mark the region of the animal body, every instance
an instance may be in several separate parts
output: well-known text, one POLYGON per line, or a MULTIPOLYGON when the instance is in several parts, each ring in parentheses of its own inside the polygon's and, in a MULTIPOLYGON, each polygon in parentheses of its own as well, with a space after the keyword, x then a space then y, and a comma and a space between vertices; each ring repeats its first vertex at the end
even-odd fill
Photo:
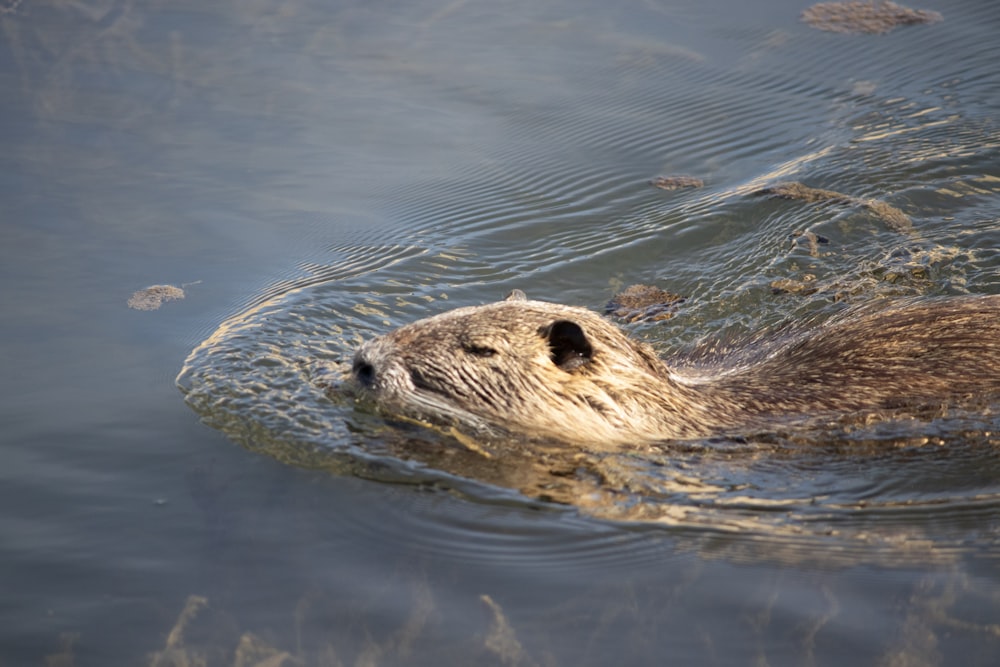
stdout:
POLYGON ((902 301, 891 305, 850 310, 818 326, 755 336, 741 346, 660 359, 648 345, 633 339, 605 318, 582 308, 516 298, 492 304, 461 308, 412 323, 363 344, 354 357, 352 375, 361 392, 388 413, 481 431, 516 433, 531 437, 607 446, 703 437, 771 427, 783 421, 817 420, 851 413, 870 414, 931 405, 959 405, 1000 396, 1000 295, 902 301))

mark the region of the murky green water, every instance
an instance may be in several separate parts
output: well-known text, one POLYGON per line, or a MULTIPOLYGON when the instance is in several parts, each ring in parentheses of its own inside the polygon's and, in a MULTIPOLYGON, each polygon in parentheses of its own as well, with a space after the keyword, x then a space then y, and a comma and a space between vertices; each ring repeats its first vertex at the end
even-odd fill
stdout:
POLYGON ((630 328, 663 351, 891 296, 1000 293, 999 11, 988 1, 918 6, 942 12, 944 21, 876 36, 822 33, 797 21, 804 4, 789 2, 476 3, 166 2, 24 0, 0 4, 0 138, 0 254, 3 356, 0 578, 0 664, 148 665, 639 664, 785 664, 994 665, 1000 657, 1000 425, 991 411, 746 441, 686 443, 646 456, 589 456, 574 479, 537 464, 566 454, 518 449, 489 462, 441 434, 384 421, 337 395, 338 372, 358 341, 420 317, 524 289, 531 297, 599 308, 625 284, 652 283, 688 298, 672 320, 630 328), (791 180, 853 198, 819 203, 754 196, 754 192, 791 180), (182 287, 186 296, 147 312, 126 307, 132 292, 158 283, 182 287), (670 174, 702 178, 704 187, 663 190, 649 180, 670 174))

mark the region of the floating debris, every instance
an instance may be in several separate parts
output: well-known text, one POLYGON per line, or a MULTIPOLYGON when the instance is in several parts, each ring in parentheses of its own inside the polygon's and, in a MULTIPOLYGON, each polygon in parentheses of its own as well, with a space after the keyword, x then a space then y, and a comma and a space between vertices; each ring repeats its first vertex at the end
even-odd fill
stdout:
POLYGON ((859 296, 866 299, 913 296, 927 294, 940 289, 967 293, 964 265, 979 261, 974 252, 954 246, 933 245, 925 248, 917 247, 897 248, 885 256, 872 262, 865 262, 853 271, 822 278, 812 273, 803 273, 796 276, 772 280, 769 284, 772 294, 807 296, 818 294, 834 302, 853 301, 859 296))
POLYGON ((801 20, 813 27, 825 31, 845 33, 884 34, 899 26, 932 23, 944 20, 940 13, 928 10, 915 10, 887 0, 879 2, 826 2, 815 4, 804 10, 800 16, 801 20))
POLYGON ((797 182, 784 182, 752 192, 756 196, 770 196, 779 198, 803 201, 809 203, 831 203, 862 207, 872 213, 886 224, 891 230, 902 233, 909 233, 913 231, 912 221, 904 212, 893 206, 874 199, 856 197, 833 191, 809 187, 797 182))
POLYGON ((183 289, 169 285, 153 285, 132 294, 128 301, 128 307, 133 309, 147 311, 159 309, 164 302, 185 298, 185 293, 183 289))
POLYGON ((630 286, 613 297, 605 307, 605 314, 609 314, 628 322, 651 321, 658 321, 671 318, 676 310, 676 306, 685 301, 685 297, 648 285, 636 284, 630 286))
POLYGON ((806 296, 814 294, 820 290, 820 286, 816 282, 816 276, 811 274, 806 274, 801 280, 797 280, 784 278, 774 280, 769 285, 773 294, 777 295, 786 294, 796 294, 806 296))
POLYGON ((854 203, 854 198, 835 191, 813 188, 798 182, 783 182, 756 191, 752 194, 759 196, 770 196, 785 199, 804 201, 810 203, 828 202, 850 204, 854 203))
POLYGON ((795 231, 790 236, 795 242, 805 242, 809 249, 809 256, 817 258, 821 255, 819 247, 822 244, 829 244, 830 242, 828 238, 806 229, 805 231, 795 231))
POLYGON ((702 179, 695 177, 683 175, 672 175, 670 176, 660 176, 652 179, 648 182, 657 188, 669 191, 690 188, 699 188, 703 187, 705 183, 702 179))
POLYGON ((872 199, 857 200, 859 204, 874 214, 879 218, 891 229, 898 232, 905 233, 912 231, 913 227, 911 219, 899 209, 884 202, 872 199))

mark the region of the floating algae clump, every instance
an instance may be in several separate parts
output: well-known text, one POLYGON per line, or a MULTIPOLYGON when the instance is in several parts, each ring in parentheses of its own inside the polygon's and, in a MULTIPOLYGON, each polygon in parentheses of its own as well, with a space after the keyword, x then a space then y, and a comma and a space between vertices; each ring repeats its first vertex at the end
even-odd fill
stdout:
POLYGON ((183 289, 169 285, 156 285, 137 291, 129 298, 128 303, 129 308, 148 311, 158 309, 164 302, 184 298, 185 294, 183 289))
POLYGON ((810 26, 822 30, 843 33, 856 33, 879 34, 887 33, 898 26, 931 23, 942 20, 942 16, 937 12, 926 10, 913 10, 890 1, 876 2, 856 2, 826 2, 813 5, 802 12, 801 19, 810 26))
POLYGON ((651 185, 660 189, 667 190, 676 190, 690 188, 700 188, 704 186, 704 180, 697 177, 682 175, 672 175, 668 176, 661 176, 654 178, 649 181, 651 185))
POLYGON ((904 212, 893 206, 874 199, 857 197, 829 190, 809 187, 797 182, 783 182, 756 191, 752 194, 759 196, 768 196, 811 203, 828 203, 852 206, 858 206, 868 211, 884 222, 888 228, 901 233, 910 233, 913 229, 912 221, 904 212))

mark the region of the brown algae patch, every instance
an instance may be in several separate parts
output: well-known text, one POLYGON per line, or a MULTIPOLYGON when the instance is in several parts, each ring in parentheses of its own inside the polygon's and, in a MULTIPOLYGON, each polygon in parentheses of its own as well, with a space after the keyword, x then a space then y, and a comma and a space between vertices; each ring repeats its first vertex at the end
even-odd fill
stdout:
POLYGON ((887 0, 879 2, 829 2, 817 3, 804 10, 800 16, 801 20, 814 28, 830 32, 864 34, 884 34, 899 26, 934 23, 944 19, 940 13, 928 10, 915 10, 887 0))
POLYGON ((821 254, 820 249, 820 245, 830 244, 829 239, 810 230, 800 230, 792 233, 790 236, 796 243, 803 243, 808 247, 810 257, 819 258, 821 254))
POLYGON ((811 203, 826 203, 860 207, 875 215, 890 229, 897 232, 910 234, 913 230, 913 224, 909 216, 899 209, 882 201, 868 198, 857 197, 833 191, 810 187, 798 182, 783 182, 756 191, 752 194, 759 196, 768 196, 811 203))
POLYGON ((829 202, 833 203, 850 204, 854 202, 854 197, 834 191, 810 187, 798 182, 784 182, 756 191, 754 195, 767 195, 784 199, 797 200, 812 203, 829 202))
POLYGON ((154 285, 141 290, 137 291, 131 295, 127 303, 129 308, 137 310, 149 311, 159 309, 164 302, 181 299, 185 298, 185 293, 183 289, 170 285, 154 285))
POLYGON ((606 304, 605 313, 628 322, 651 321, 659 321, 671 318, 675 312, 677 305, 684 302, 687 298, 650 285, 634 284, 617 294, 606 304))
POLYGON ((866 262, 855 272, 823 278, 811 273, 802 273, 795 277, 778 278, 768 283, 773 295, 793 294, 803 296, 819 294, 835 302, 851 301, 860 296, 885 298, 906 296, 925 295, 943 287, 952 290, 965 291, 966 280, 962 265, 979 261, 974 252, 956 247, 936 245, 928 248, 900 248, 873 262, 866 262))
POLYGON ((692 188, 700 188, 704 186, 704 180, 696 177, 683 175, 672 175, 668 176, 661 176, 654 178, 649 181, 650 185, 668 191, 692 188))

